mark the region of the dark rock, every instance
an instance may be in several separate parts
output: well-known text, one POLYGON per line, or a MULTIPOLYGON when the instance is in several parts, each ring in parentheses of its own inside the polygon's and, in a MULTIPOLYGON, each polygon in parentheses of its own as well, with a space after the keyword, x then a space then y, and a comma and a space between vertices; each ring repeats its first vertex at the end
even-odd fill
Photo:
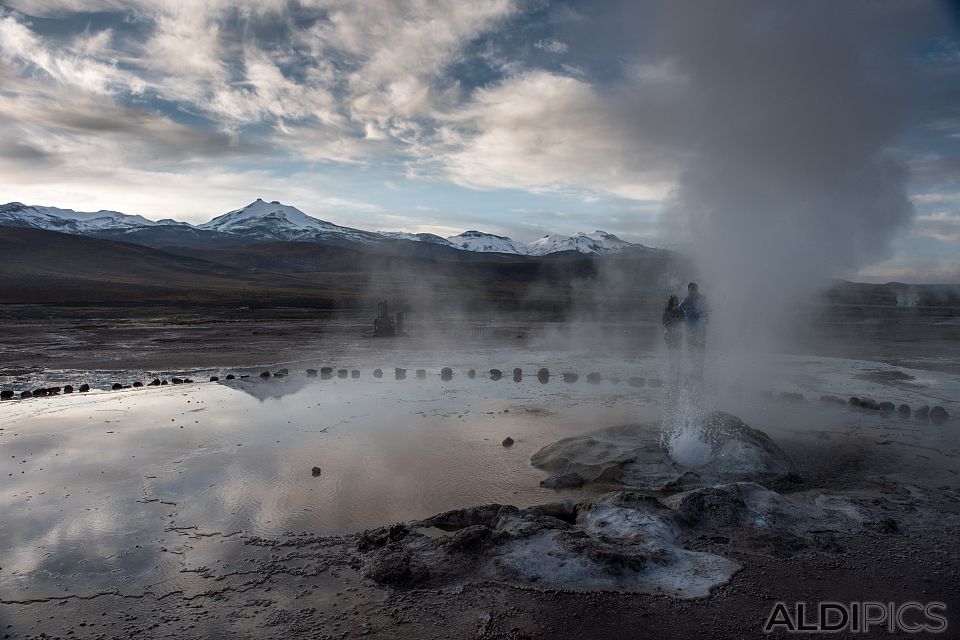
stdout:
POLYGON ((920 420, 925 421, 929 419, 930 409, 929 405, 923 405, 915 411, 915 417, 920 420))
POLYGON ((780 396, 784 399, 794 402, 801 402, 805 399, 803 394, 798 392, 781 392, 780 396))
POLYGON ((325 380, 330 380, 333 376, 333 367, 321 367, 320 372, 321 378, 325 380))
POLYGON ((182 382, 186 384, 189 384, 194 382, 193 380, 189 378, 185 378, 182 382))
POLYGON ((476 376, 476 370, 474 369, 469 369, 467 373, 467 377, 470 379, 474 379, 476 376))
POLYGON ((820 402, 826 404, 830 404, 845 405, 846 403, 844 400, 838 397, 831 395, 824 394, 820 396, 820 402))
POLYGON ((43 388, 37 388, 39 389, 34 389, 32 392, 32 397, 44 397, 48 395, 47 389, 43 388))
POLYGON ((84 383, 79 386, 78 391, 82 393, 84 393, 90 391, 90 387, 88 383, 84 383))
POLYGON ((33 396, 32 392, 28 390, 24 390, 26 391, 22 391, 20 395, 21 399, 25 399, 30 398, 33 396))
POLYGON ((160 386, 161 384, 161 380, 157 378, 154 378, 149 384, 148 382, 148 386, 160 386))
POLYGON ((362 531, 359 535, 357 546, 358 551, 365 552, 382 548, 392 543, 396 543, 406 539, 410 533, 410 529, 405 523, 395 523, 395 524, 375 529, 362 531))
POLYGON ((342 369, 342 368, 337 370, 337 374, 338 378, 344 379, 348 377, 349 373, 350 372, 346 369, 342 369))
POLYGON ((395 368, 395 379, 400 380, 406 379, 406 376, 407 370, 402 368, 395 368))
POLYGON ((880 402, 878 406, 881 411, 889 412, 894 411, 896 407, 893 402, 885 401, 880 402))
POLYGON ((911 409, 909 405, 905 404, 900 404, 898 408, 898 413, 900 417, 905 418, 909 418, 911 414, 911 409))
POLYGON ((598 372, 589 372, 586 377, 587 382, 591 384, 599 384, 601 381, 601 374, 598 372))
POLYGON ((123 388, 123 385, 120 383, 114 383, 111 388, 113 390, 119 390, 123 388))
POLYGON ((448 381, 452 380, 453 372, 452 368, 448 367, 441 368, 441 380, 448 381))
POLYGON ((232 380, 236 379, 234 374, 228 374, 225 379, 228 380, 232 380))
POLYGON ((320 467, 314 466, 311 471, 312 472, 312 476, 315 477, 319 476, 322 474, 322 470, 320 467))
POLYGON ((373 371, 373 376, 378 379, 382 378, 383 374, 383 373, 382 369, 378 368, 373 371))
POLYGON ((424 580, 430 575, 425 564, 406 550, 397 550, 389 548, 385 548, 372 554, 366 561, 363 567, 363 575, 380 584, 391 586, 411 586, 424 580))
POLYGON ((313 368, 308 368, 306 371, 306 375, 309 377, 316 377, 318 374, 318 370, 313 368))
POLYGON ((879 410, 880 406, 878 402, 870 398, 861 397, 859 406, 864 409, 871 410, 879 410))
POLYGON ((361 374, 360 370, 358 370, 354 369, 353 371, 352 369, 350 374, 352 379, 359 379, 361 374))
POLYGON ((513 445, 515 442, 512 438, 508 436, 503 440, 501 444, 505 447, 509 447, 513 445))
POLYGON ((282 368, 275 373, 278 375, 282 375, 284 376, 289 374, 289 370, 286 368, 282 368))
POLYGON ((219 381, 219 377, 217 376, 210 376, 209 382, 217 382, 219 381))
MULTIPOLYGON (((271 373, 268 371, 264 371, 259 374, 260 377, 265 379, 271 377, 271 373)), ((174 383, 176 383, 176 379, 174 379, 174 383)))
POLYGON ((569 472, 567 473, 555 473, 539 483, 541 487, 557 489, 568 488, 575 488, 582 487, 585 482, 584 478, 575 472, 569 472))
POLYGON ((427 373, 425 369, 417 369, 416 372, 416 378, 421 380, 426 378, 426 373, 427 373))
POLYGON ((562 375, 563 382, 568 383, 575 383, 578 379, 578 374, 573 372, 564 372, 562 375))
POLYGON ((8 400, 14 397, 14 390, 2 390, 0 393, 0 400, 8 400))
POLYGON ((627 382, 629 386, 634 387, 646 387, 646 378, 638 376, 633 376, 628 378, 627 382))
POLYGON ((161 380, 161 385, 163 386, 168 385, 168 381, 166 379, 162 379, 164 380, 161 380))
POLYGON ((522 368, 516 367, 518 368, 514 368, 512 372, 514 377, 521 377, 523 376, 523 372, 522 368))
POLYGON ((503 373, 501 370, 497 369, 490 369, 489 374, 491 379, 494 380, 498 380, 502 377, 503 373))
POLYGON ((949 418, 949 414, 944 407, 938 405, 933 407, 930 411, 929 416, 930 420, 936 424, 940 424, 944 422, 949 418))
POLYGON ((851 396, 848 400, 848 402, 849 406, 854 407, 859 407, 860 405, 860 398, 856 396, 851 396))
POLYGON ((279 371, 277 373, 276 371, 273 375, 274 378, 281 378, 286 377, 287 374, 286 374, 279 371))
POLYGON ((139 388, 144 386, 142 382, 140 381, 135 381, 132 386, 136 388, 139 388))
POLYGON ((549 381, 550 373, 547 368, 540 368, 537 373, 537 378, 540 383, 543 384, 547 383, 549 381))
POLYGON ((71 385, 65 385, 62 391, 66 394, 73 393, 75 388, 71 385))

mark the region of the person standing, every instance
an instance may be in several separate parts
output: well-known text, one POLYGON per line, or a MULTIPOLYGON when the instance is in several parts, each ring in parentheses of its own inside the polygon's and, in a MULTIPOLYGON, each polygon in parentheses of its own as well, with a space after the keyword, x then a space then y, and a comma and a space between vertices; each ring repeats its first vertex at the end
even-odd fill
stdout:
POLYGON ((688 284, 688 296, 679 304, 678 311, 682 314, 685 330, 685 335, 688 351, 690 352, 696 374, 701 378, 703 373, 704 355, 706 344, 706 328, 709 318, 709 310, 705 297, 700 294, 697 283, 692 282, 688 284))

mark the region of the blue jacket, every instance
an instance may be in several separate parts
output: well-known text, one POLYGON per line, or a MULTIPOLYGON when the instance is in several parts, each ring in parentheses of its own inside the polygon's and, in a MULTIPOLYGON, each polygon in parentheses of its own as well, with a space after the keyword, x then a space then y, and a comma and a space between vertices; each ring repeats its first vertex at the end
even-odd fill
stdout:
POLYGON ((684 320, 689 324, 697 324, 701 322, 707 323, 709 316, 708 308, 705 297, 698 293, 689 295, 681 302, 678 309, 683 315, 684 320))

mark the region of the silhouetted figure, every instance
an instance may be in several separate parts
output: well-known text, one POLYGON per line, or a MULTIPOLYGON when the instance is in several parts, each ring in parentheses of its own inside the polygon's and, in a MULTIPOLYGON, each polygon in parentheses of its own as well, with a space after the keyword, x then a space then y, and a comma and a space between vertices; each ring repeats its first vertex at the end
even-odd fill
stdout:
POLYGON ((690 355, 693 367, 693 372, 698 378, 702 378, 704 361, 704 353, 706 345, 706 329, 709 318, 709 312, 706 299, 699 292, 697 283, 692 282, 688 284, 688 295, 680 304, 678 308, 683 317, 686 344, 690 355))
POLYGON ((664 334, 664 339, 667 349, 670 373, 670 377, 672 381, 678 380, 680 371, 680 355, 682 344, 682 328, 683 314, 679 308, 679 301, 677 296, 671 295, 668 300, 662 315, 662 322, 664 334))

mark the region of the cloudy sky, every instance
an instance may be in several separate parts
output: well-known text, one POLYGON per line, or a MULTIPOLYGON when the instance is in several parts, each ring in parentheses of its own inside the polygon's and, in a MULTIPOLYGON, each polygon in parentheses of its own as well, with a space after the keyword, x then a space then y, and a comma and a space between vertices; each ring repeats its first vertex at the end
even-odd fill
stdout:
POLYGON ((603 229, 648 245, 688 241, 691 221, 687 213, 702 198, 765 212, 786 197, 791 205, 779 213, 825 227, 857 210, 835 233, 850 234, 877 227, 848 248, 860 257, 837 264, 863 279, 960 282, 960 15, 950 3, 927 2, 620 2, 524 0, 3 0, 0 4, 0 199, 86 210, 106 209, 199 222, 259 198, 283 201, 325 220, 370 229, 428 231, 448 235, 473 227, 529 241, 549 231, 563 233, 603 229), (757 191, 755 199, 728 197, 757 191), (904 205, 885 208, 902 194, 904 205))

